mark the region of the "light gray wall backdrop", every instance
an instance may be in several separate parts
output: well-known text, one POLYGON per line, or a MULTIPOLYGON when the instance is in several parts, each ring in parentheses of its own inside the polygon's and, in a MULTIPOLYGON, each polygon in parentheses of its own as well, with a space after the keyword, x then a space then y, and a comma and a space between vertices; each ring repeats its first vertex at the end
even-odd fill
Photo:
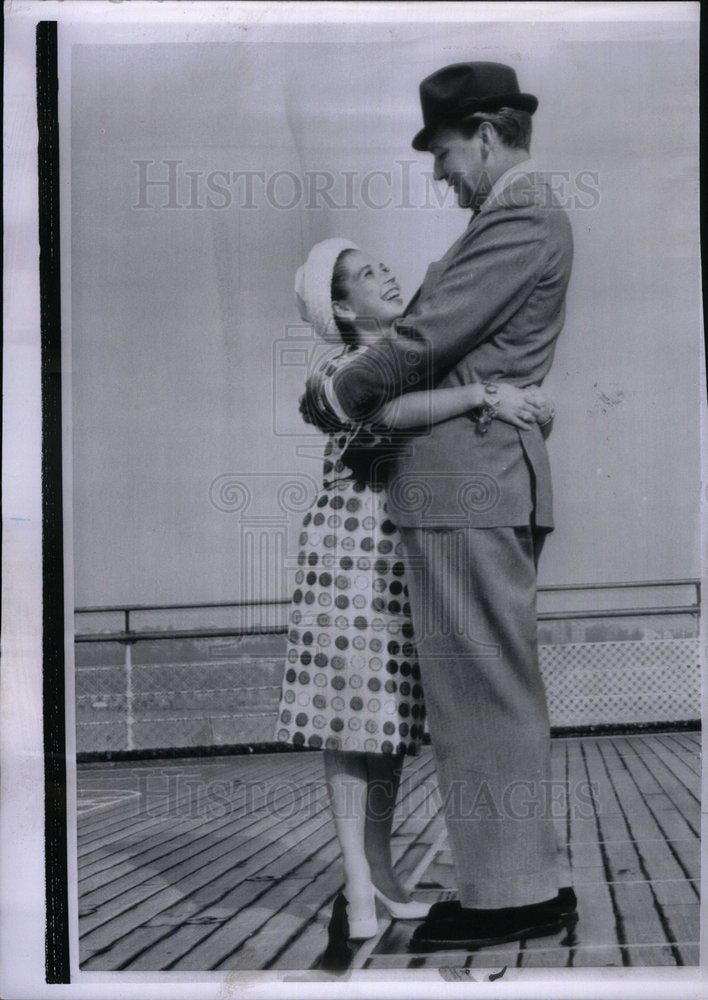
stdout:
MULTIPOLYGON (((293 275, 313 241, 332 235, 347 235, 391 264, 408 296, 468 221, 447 190, 430 182, 431 157, 411 151, 410 139, 419 126, 418 82, 446 63, 486 58, 514 64, 522 87, 539 96, 532 151, 539 164, 557 170, 559 190, 566 195, 577 248, 565 326, 548 383, 559 412, 550 442, 558 526, 544 553, 540 582, 559 583, 673 578, 698 574, 698 407, 700 386, 696 91, 697 53, 690 24, 530 24, 254 28, 221 44, 146 44, 136 30, 135 43, 75 45, 71 73, 71 259, 63 264, 71 289, 74 546, 77 604, 219 601, 285 596, 288 586, 276 569, 283 553, 263 546, 280 532, 278 488, 291 479, 313 485, 319 478, 321 439, 302 425, 296 408, 312 346, 292 303, 293 275), (240 510, 235 482, 244 482, 253 502, 240 510)), ((293 513, 288 531, 291 548, 301 515, 293 513)))

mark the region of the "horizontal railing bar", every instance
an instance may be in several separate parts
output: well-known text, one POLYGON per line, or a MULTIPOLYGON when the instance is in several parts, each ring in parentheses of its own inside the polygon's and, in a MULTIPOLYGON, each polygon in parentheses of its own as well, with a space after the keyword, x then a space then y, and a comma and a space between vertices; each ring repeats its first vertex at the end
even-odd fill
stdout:
MULTIPOLYGON (((75 635, 75 642, 128 642, 173 639, 185 639, 243 637, 248 636, 286 634, 289 628, 285 624, 244 629, 203 629, 102 633, 80 633, 75 635)), ((678 615, 697 615, 698 609, 697 605, 679 605, 672 607, 657 607, 555 612, 542 612, 537 615, 537 621, 553 621, 631 617, 678 615)))
POLYGON ((683 586, 699 586, 701 581, 697 577, 671 580, 651 580, 639 582, 625 581, 610 583, 572 584, 563 584, 539 586, 537 591, 550 592, 563 591, 615 589, 635 588, 640 589, 644 587, 683 586))
POLYGON ((625 617, 638 617, 645 616, 683 614, 697 615, 700 609, 696 603, 689 605, 683 605, 642 608, 637 608, 581 610, 562 612, 542 612, 537 614, 537 620, 595 619, 625 617))
POLYGON ((103 633, 85 633, 75 634, 75 642, 129 642, 159 639, 215 638, 224 637, 238 637, 259 635, 282 634, 287 633, 287 626, 271 626, 255 627, 251 629, 246 628, 177 630, 103 633))
POLYGON ((75 613, 98 613, 134 611, 140 612, 145 611, 176 610, 239 607, 257 607, 290 604, 291 598, 275 598, 273 599, 256 599, 249 601, 215 602, 202 602, 183 604, 124 605, 88 606, 75 608, 75 613))
MULTIPOLYGON (((255 599, 251 601, 216 602, 201 602, 185 604, 122 605, 75 607, 75 614, 84 613, 132 612, 219 608, 263 607, 290 604, 290 598, 275 598, 271 599, 255 599)), ((700 580, 696 578, 683 578, 671 580, 621 581, 612 583, 562 584, 539 586, 537 592, 557 592, 585 590, 609 590, 616 589, 670 586, 700 586, 700 580)))

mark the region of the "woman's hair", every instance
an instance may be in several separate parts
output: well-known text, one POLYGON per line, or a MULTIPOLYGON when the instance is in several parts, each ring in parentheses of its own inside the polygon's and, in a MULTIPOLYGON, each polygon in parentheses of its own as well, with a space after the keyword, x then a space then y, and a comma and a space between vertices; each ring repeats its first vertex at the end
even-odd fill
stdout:
POLYGON ((532 116, 527 112, 521 110, 509 108, 502 108, 498 111, 486 113, 478 112, 462 123, 457 127, 465 138, 470 138, 483 122, 487 121, 493 126, 503 144, 509 148, 529 150, 532 130, 532 116))
MULTIPOLYGON (((299 407, 300 413, 305 422, 316 426, 327 434, 338 428, 338 424, 326 421, 315 400, 315 395, 312 385, 308 382, 305 393, 299 400, 299 407)), ((332 301, 346 299, 348 292, 346 284, 348 275, 345 261, 346 255, 352 252, 352 247, 342 251, 337 257, 332 273, 330 293, 332 301)), ((334 320, 342 341, 346 348, 350 350, 357 346, 357 334, 356 327, 352 324, 335 316, 334 320)))
MULTIPOLYGON (((352 249, 345 249, 338 255, 333 269, 331 283, 331 297, 333 301, 345 299, 348 295, 346 284, 348 274, 345 263, 347 254, 351 253, 352 249)), ((355 347, 357 343, 356 327, 352 324, 335 316, 335 323, 345 346, 349 348, 355 347)))

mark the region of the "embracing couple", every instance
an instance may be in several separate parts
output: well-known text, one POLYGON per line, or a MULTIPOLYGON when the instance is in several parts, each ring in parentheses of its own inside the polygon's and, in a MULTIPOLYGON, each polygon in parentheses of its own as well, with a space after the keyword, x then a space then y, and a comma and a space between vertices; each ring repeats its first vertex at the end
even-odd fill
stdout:
POLYGON ((564 319, 564 302, 573 257, 569 220, 529 158, 531 119, 538 100, 520 91, 514 70, 496 63, 465 63, 446 67, 423 80, 420 89, 424 125, 412 145, 434 155, 434 177, 453 186, 460 205, 473 211, 468 226, 442 259, 429 267, 422 286, 405 309, 394 275, 376 257, 340 238, 315 245, 295 278, 301 316, 339 349, 308 381, 301 412, 327 434, 323 487, 303 523, 277 739, 324 750, 327 785, 344 864, 347 925, 351 939, 376 935, 375 898, 397 919, 420 919, 409 945, 415 951, 475 947, 556 932, 575 919, 576 894, 561 882, 553 821, 540 806, 550 778, 550 726, 537 652, 536 569, 543 538, 552 527, 550 470, 544 440, 554 413, 542 389, 564 319), (410 898, 393 869, 389 840, 403 757, 420 746, 427 716, 459 896, 428 906, 410 898), (514 796, 530 808, 513 808, 514 796))

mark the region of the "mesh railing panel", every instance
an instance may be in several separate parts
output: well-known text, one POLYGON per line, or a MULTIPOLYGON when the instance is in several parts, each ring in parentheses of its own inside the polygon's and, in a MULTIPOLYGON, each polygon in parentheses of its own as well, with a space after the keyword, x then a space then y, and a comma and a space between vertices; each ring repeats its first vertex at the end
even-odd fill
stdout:
POLYGON ((540 647, 540 664, 546 687, 551 723, 556 726, 576 726, 697 720, 700 715, 700 683, 699 644, 696 638, 671 639, 662 640, 563 644, 540 647))
MULTIPOLYGON (((245 640, 171 640, 134 642, 126 663, 126 647, 117 643, 82 643, 77 646, 76 687, 77 748, 79 752, 222 746, 273 740, 284 664, 285 637, 264 636, 245 640)), ((700 676, 698 640, 692 637, 660 640, 584 642, 540 646, 540 657, 552 725, 562 727, 696 720, 700 717, 700 676)))

